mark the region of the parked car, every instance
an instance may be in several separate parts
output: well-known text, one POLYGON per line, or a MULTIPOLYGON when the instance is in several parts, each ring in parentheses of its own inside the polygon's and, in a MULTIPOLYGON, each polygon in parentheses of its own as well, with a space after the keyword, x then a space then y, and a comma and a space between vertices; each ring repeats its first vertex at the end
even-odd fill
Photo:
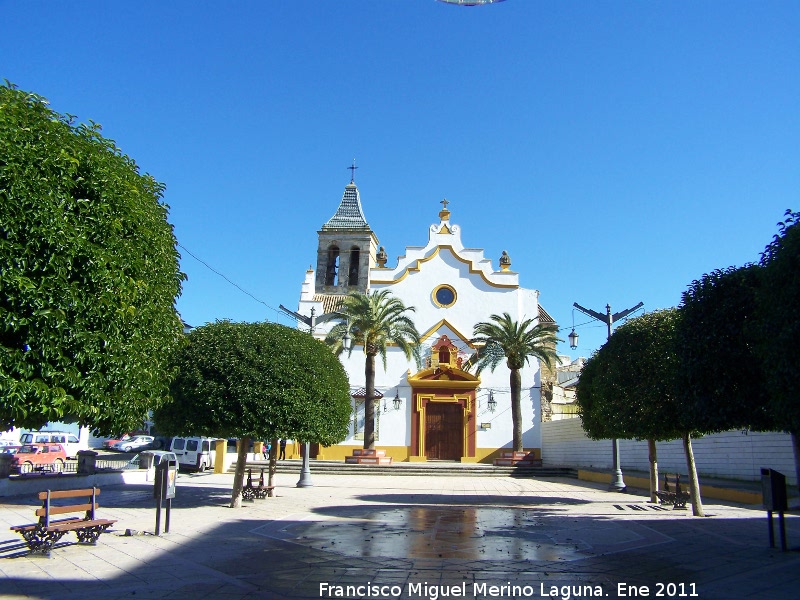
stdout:
POLYGON ((135 458, 133 462, 138 462, 140 468, 145 468, 144 465, 147 464, 154 468, 158 466, 162 462, 174 461, 178 465, 178 459, 174 452, 159 450, 147 450, 137 455, 138 461, 135 458), (144 455, 148 455, 152 456, 152 460, 146 460, 144 455))
POLYGON ((4 453, 8 453, 12 454, 16 452, 21 446, 21 444, 12 440, 0 440, 0 454, 4 453))
POLYGON ((172 439, 170 450, 176 454, 180 468, 203 472, 208 468, 213 468, 215 464, 216 443, 226 443, 225 440, 215 438, 201 437, 176 437, 172 439))
POLYGON ((12 461, 12 470, 21 473, 27 473, 39 470, 50 470, 56 472, 62 472, 67 458, 65 450, 61 444, 24 444, 14 455, 12 461))
POLYGON ((66 452, 68 458, 76 458, 78 450, 88 450, 88 443, 80 440, 78 436, 72 433, 61 431, 33 431, 31 432, 23 433, 20 438, 21 444, 61 444, 66 452))
POLYGON ((138 435, 126 440, 118 442, 112 446, 112 449, 124 452, 139 451, 151 448, 155 437, 147 435, 138 435))
POLYGON ((116 443, 127 441, 131 439, 133 435, 129 433, 125 433, 118 438, 111 438, 102 442, 102 447, 108 449, 112 448, 116 443))

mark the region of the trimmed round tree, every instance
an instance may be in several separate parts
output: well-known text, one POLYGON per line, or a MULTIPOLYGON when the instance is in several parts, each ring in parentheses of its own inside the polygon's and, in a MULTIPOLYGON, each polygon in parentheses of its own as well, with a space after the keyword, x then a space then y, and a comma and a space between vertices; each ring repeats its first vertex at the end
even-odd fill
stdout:
POLYGON ((775 430, 774 419, 768 408, 769 398, 760 354, 755 345, 757 297, 762 279, 762 268, 754 264, 714 271, 691 283, 684 293, 679 310, 681 317, 677 332, 678 350, 681 362, 682 394, 693 415, 698 419, 697 429, 707 433, 746 428, 763 431, 775 430))
POLYGON ((135 162, 100 134, 99 124, 80 124, 50 109, 45 99, 7 84, 0 87, 0 399, 0 430, 15 427, 37 428, 49 421, 71 421, 90 428, 102 435, 139 428, 149 412, 167 397, 169 357, 182 341, 182 325, 174 306, 183 281, 173 230, 167 219, 168 208, 161 200, 164 186, 139 170, 135 162))
POLYGON ((591 439, 606 439, 612 437, 623 439, 647 439, 650 451, 651 471, 651 495, 657 488, 657 460, 654 442, 682 438, 684 446, 694 515, 702 516, 703 512, 691 443, 692 432, 697 429, 695 416, 687 409, 681 388, 681 365, 676 341, 680 317, 677 309, 668 309, 645 314, 633 319, 616 329, 609 339, 586 363, 577 386, 576 395, 583 427, 591 439))
POLYGON ((246 454, 251 440, 294 439, 328 446, 346 438, 351 413, 348 378, 340 362, 327 346, 307 333, 273 323, 238 323, 219 321, 196 328, 187 336, 188 342, 175 356, 177 374, 171 385, 172 401, 160 407, 154 414, 155 427, 169 435, 202 435, 221 438, 237 438, 241 440, 231 506, 240 506, 246 454))
POLYGON ((779 232, 763 253, 761 263, 762 284, 758 292, 759 340, 758 349, 768 388, 770 409, 777 428, 791 433, 794 447, 796 471, 800 488, 800 393, 800 346, 797 341, 800 334, 800 224, 800 212, 787 211, 783 222, 779 223, 779 232))

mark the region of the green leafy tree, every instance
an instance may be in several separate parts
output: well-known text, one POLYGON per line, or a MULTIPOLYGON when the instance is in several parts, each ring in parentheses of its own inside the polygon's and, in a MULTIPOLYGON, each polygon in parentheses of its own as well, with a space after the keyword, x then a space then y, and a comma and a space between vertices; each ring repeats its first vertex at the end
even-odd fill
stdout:
POLYGON ((762 254, 761 269, 762 282, 758 294, 758 347, 770 399, 770 409, 777 428, 791 433, 793 442, 798 483, 800 488, 800 367, 800 345, 798 341, 800 337, 800 292, 800 213, 787 210, 784 221, 778 224, 779 232, 762 254))
POLYGON ((733 267, 712 272, 693 282, 684 293, 679 310, 681 316, 677 331, 678 349, 682 366, 681 374, 682 378, 681 392, 688 409, 698 420, 696 428, 708 433, 749 427, 755 430, 774 430, 774 421, 768 407, 769 401, 763 367, 756 346, 756 299, 761 280, 761 268, 755 264, 739 268, 733 267))
POLYGON ((650 313, 629 321, 617 329, 609 339, 584 365, 576 391, 582 426, 591 439, 647 439, 649 452, 651 500, 655 501, 658 488, 658 470, 656 441, 682 437, 682 431, 678 424, 679 414, 673 388, 674 372, 678 365, 672 342, 675 311, 666 313, 650 313))
POLYGON ((328 348, 309 334, 274 323, 236 323, 220 321, 195 328, 188 336, 188 342, 175 356, 177 374, 171 385, 172 401, 154 412, 154 421, 158 429, 169 435, 202 435, 223 438, 240 438, 240 444, 231 502, 232 507, 240 506, 246 456, 251 440, 295 439, 329 446, 346 438, 350 415, 349 383, 342 365, 328 348))
POLYGON ((587 362, 583 369, 576 390, 576 397, 584 430, 591 439, 645 439, 649 442, 651 461, 651 491, 655 492, 657 481, 657 460, 655 454, 655 442, 680 438, 683 442, 689 476, 690 492, 694 514, 702 517, 703 511, 691 441, 695 425, 694 415, 687 411, 681 393, 681 367, 676 332, 680 318, 677 308, 648 313, 633 319, 616 329, 609 339, 587 362))
POLYGON ((375 358, 381 356, 385 370, 387 347, 391 344, 399 348, 408 360, 414 358, 419 365, 419 348, 420 336, 409 314, 415 311, 414 307, 406 307, 400 299, 392 296, 388 289, 370 293, 353 292, 347 295, 336 317, 341 321, 333 326, 325 341, 331 346, 337 356, 344 351, 343 341, 346 333, 354 342, 347 351, 349 357, 356 345, 361 346, 365 355, 365 406, 364 449, 373 449, 375 445, 375 358))
POLYGON ((558 329, 557 325, 536 323, 534 319, 526 319, 520 322, 515 322, 507 312, 500 316, 491 314, 490 321, 477 323, 474 327, 473 342, 482 347, 476 362, 476 371, 478 375, 483 369, 488 368, 493 371, 504 358, 510 371, 510 383, 513 431, 513 451, 523 452, 523 441, 521 399, 521 371, 531 359, 537 359, 552 368, 557 361, 556 344, 559 340, 556 336, 558 329))
POLYGON ((182 325, 174 306, 181 289, 182 276, 173 230, 167 219, 168 208, 161 200, 164 187, 150 176, 141 174, 135 162, 100 134, 99 124, 75 124, 73 118, 51 110, 45 99, 7 84, 0 86, 0 399, 0 430, 15 427, 37 428, 49 421, 72 421, 106 435, 136 428, 166 396, 170 374, 167 361, 182 339, 182 325))

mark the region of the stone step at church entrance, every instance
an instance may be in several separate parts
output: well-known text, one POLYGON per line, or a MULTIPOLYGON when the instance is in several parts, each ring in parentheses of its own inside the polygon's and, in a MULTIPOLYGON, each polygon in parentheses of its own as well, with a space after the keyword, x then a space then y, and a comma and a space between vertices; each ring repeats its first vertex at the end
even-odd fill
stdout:
MULTIPOLYGON (((560 477, 577 478, 577 470, 569 467, 547 466, 498 466, 480 463, 464 463, 440 461, 419 463, 368 464, 347 464, 340 461, 310 460, 311 473, 338 475, 387 475, 410 476, 457 476, 461 477, 480 476, 513 477, 560 477)), ((277 463, 277 473, 295 473, 299 475, 302 467, 302 460, 284 460, 277 463)), ((268 462, 261 460, 247 461, 246 467, 257 473, 262 469, 268 469, 268 462)), ((235 470, 235 464, 229 470, 232 474, 235 470)))

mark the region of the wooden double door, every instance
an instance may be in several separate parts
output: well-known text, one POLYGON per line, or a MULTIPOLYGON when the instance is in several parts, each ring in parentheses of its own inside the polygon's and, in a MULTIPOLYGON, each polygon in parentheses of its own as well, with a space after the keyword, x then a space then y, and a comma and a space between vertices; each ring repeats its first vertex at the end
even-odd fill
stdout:
POLYGON ((425 420, 425 455, 430 460, 460 460, 463 455, 463 407, 457 403, 447 403, 431 402, 426 405, 425 420))

